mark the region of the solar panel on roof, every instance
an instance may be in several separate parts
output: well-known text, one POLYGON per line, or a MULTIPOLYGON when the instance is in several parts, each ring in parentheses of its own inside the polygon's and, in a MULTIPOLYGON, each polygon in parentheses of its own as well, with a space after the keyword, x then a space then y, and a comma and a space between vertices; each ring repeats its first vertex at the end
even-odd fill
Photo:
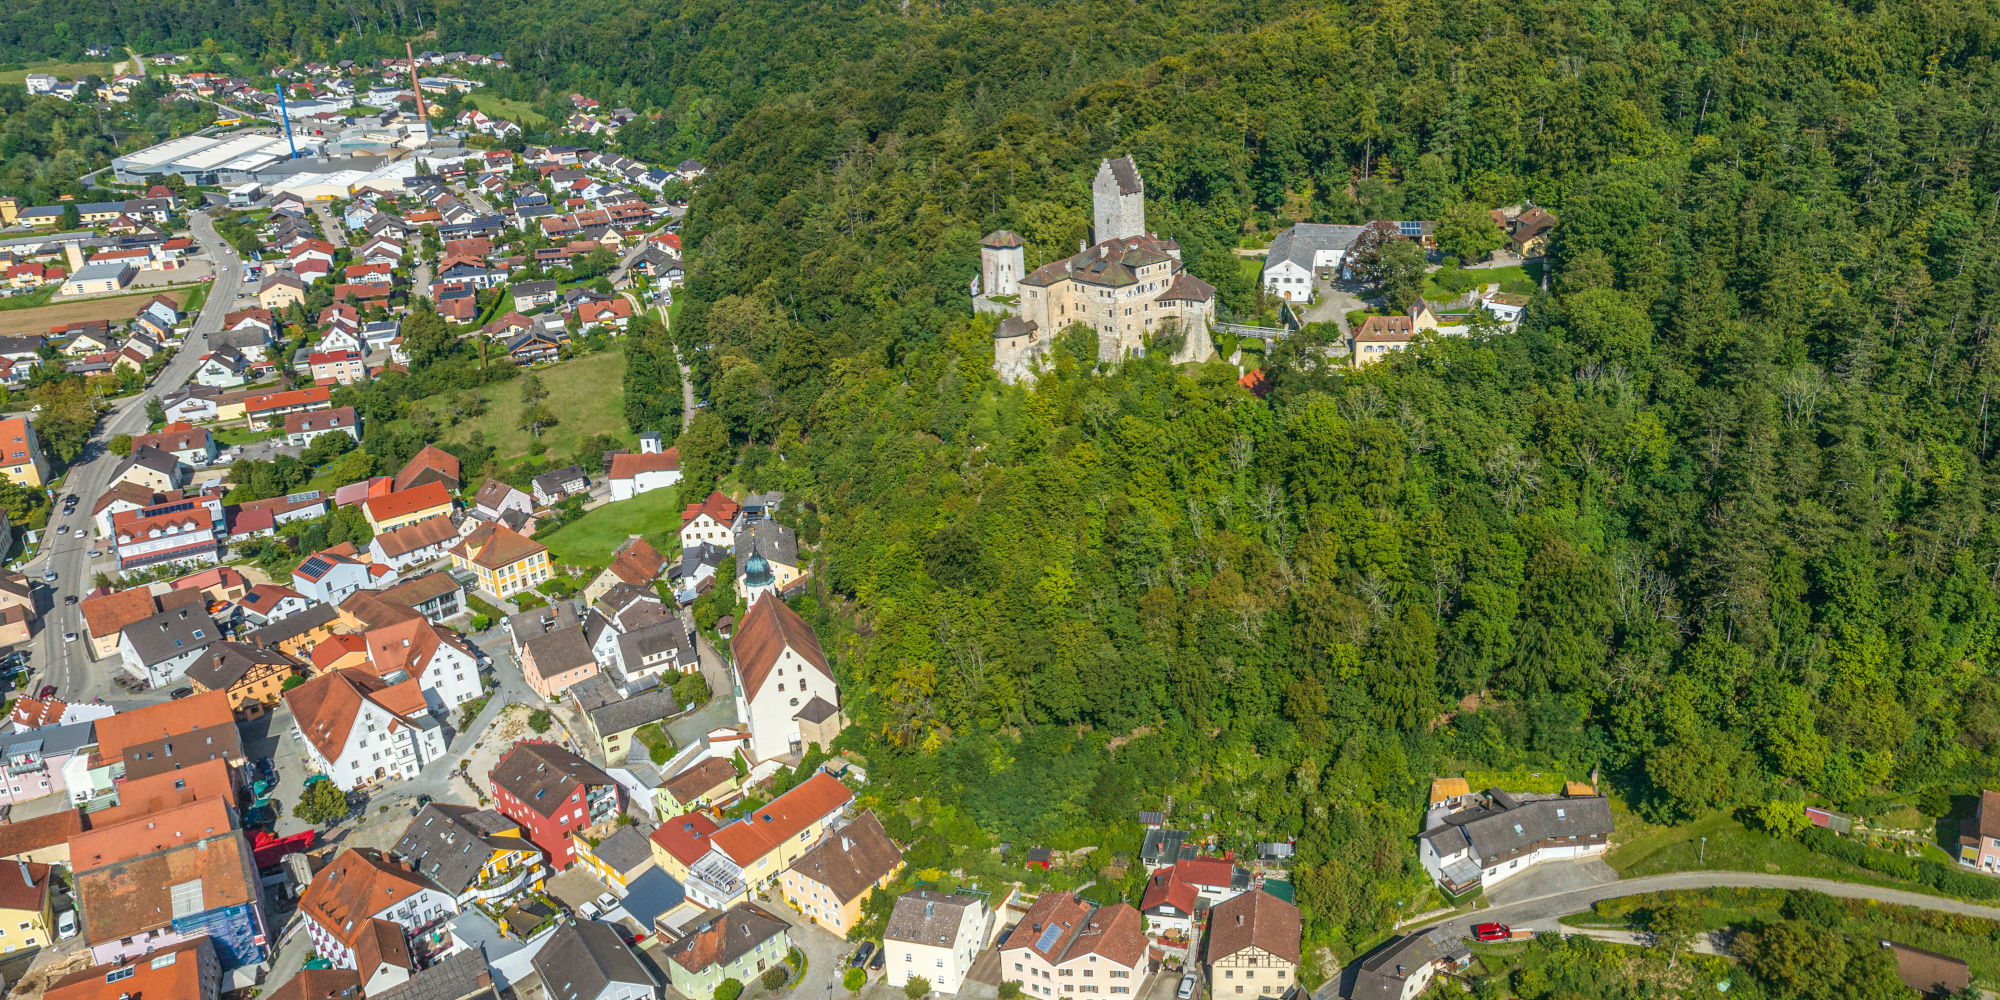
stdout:
POLYGON ((1062 929, 1059 925, 1052 923, 1043 930, 1037 941, 1036 950, 1045 952, 1049 950, 1060 936, 1062 929))

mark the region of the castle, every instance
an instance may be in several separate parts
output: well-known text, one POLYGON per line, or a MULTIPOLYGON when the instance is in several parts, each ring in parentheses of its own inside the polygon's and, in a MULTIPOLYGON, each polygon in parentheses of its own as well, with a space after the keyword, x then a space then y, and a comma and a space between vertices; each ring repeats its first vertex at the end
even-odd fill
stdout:
POLYGON ((981 286, 987 293, 976 301, 976 308, 1010 312, 995 330, 995 368, 1009 382, 1032 376, 1057 334, 1076 323, 1097 331, 1099 360, 1108 361, 1145 353, 1149 339, 1170 335, 1176 340, 1174 363, 1204 362, 1215 356, 1209 328, 1214 319, 1214 287, 1185 271, 1177 243, 1146 231, 1143 181, 1130 156, 1103 160, 1092 185, 1094 246, 1082 247, 1076 255, 1026 270, 1024 241, 1005 229, 988 234, 981 242, 981 286))

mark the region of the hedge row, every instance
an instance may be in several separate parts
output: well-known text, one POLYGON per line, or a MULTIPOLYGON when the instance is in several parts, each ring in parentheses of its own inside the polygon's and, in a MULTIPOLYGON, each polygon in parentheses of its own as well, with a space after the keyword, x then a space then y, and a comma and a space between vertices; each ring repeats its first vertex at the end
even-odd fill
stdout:
POLYGON ((1870 847, 1856 841, 1838 836, 1820 827, 1810 827, 1798 834, 1800 841, 1811 850, 1884 875, 1925 885, 1945 895, 1976 900, 2000 899, 2000 880, 1960 870, 1951 865, 1929 859, 1913 859, 1897 853, 1870 847))

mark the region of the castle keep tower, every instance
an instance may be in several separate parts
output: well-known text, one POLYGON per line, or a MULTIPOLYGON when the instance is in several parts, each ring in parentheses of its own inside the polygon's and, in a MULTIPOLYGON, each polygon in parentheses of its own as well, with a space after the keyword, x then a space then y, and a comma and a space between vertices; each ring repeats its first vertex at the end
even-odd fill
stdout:
POLYGON ((1024 264, 1024 244, 1020 237, 1008 230, 996 230, 985 237, 980 244, 981 272, 981 286, 986 296, 1002 296, 1019 294, 1019 280, 1026 274, 1024 264))
POLYGON ((1126 156, 1115 159, 1104 159, 1092 184, 1093 204, 1093 238, 1097 243, 1138 237, 1146 235, 1143 182, 1132 159, 1126 156))

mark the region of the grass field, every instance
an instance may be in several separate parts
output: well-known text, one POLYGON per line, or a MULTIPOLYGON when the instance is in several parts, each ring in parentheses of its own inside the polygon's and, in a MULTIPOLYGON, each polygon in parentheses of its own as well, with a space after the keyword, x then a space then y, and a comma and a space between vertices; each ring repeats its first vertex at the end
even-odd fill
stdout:
POLYGON ((54 284, 44 285, 25 295, 13 296, 0 300, 0 311, 15 311, 41 307, 47 304, 59 286, 54 284))
MULTIPOLYGON (((1711 813, 1689 823, 1672 826, 1652 826, 1621 807, 1615 806, 1618 833, 1614 849, 1607 856, 1607 862, 1625 878, 1692 870, 1750 871, 1826 878, 1942 895, 1929 886, 1895 879, 1809 850, 1800 841, 1771 835, 1748 827, 1726 812, 1711 813)), ((1925 856, 1942 861, 1949 860, 1940 849, 1930 848, 1925 856)))
POLYGON ((644 493, 629 500, 609 503, 594 509, 548 536, 538 536, 536 540, 549 548, 552 557, 561 563, 600 566, 609 564, 612 552, 632 534, 640 534, 663 555, 671 558, 678 550, 679 513, 681 509, 677 489, 667 488, 644 493))
MULTIPOLYGON (((559 418, 559 424, 543 429, 540 440, 557 456, 568 456, 582 440, 597 434, 607 434, 627 446, 635 445, 636 437, 625 425, 622 414, 623 350, 621 343, 608 351, 531 370, 542 381, 548 393, 546 404, 559 418)), ((440 434, 445 441, 466 442, 474 431, 480 431, 503 464, 530 455, 530 448, 537 440, 519 426, 521 381, 516 379, 475 390, 490 404, 485 415, 461 422, 440 434)))
POLYGON ((500 97, 475 90, 465 96, 464 102, 490 115, 501 117, 527 127, 539 126, 545 123, 547 119, 525 102, 500 97))
POLYGON ((57 325, 98 319, 125 320, 135 315, 141 305, 155 295, 164 295, 179 304, 185 301, 190 290, 185 288, 148 291, 112 297, 81 300, 8 311, 0 315, 0 329, 10 333, 39 333, 57 325))
POLYGON ((67 82, 94 73, 109 82, 114 73, 115 61, 59 62, 52 61, 28 64, 19 69, 0 70, 0 85, 21 86, 26 76, 32 73, 45 73, 53 75, 67 82))

